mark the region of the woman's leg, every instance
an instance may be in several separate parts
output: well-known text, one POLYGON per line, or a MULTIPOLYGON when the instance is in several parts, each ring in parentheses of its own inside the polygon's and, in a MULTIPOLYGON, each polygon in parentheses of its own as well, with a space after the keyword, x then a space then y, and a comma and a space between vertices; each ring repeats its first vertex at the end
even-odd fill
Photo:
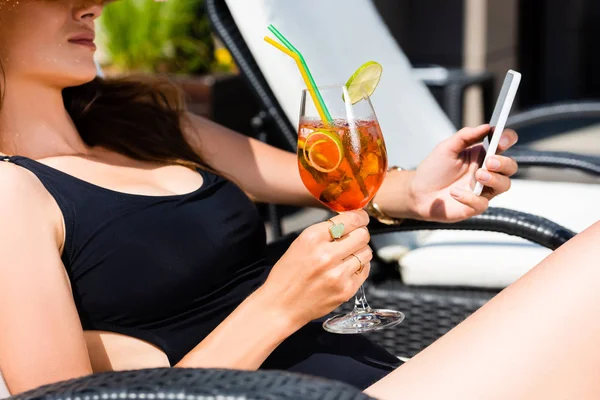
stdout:
POLYGON ((600 399, 600 221, 563 246, 515 283, 506 289, 457 327, 401 367, 365 391, 372 396, 381 399, 529 399, 600 399))

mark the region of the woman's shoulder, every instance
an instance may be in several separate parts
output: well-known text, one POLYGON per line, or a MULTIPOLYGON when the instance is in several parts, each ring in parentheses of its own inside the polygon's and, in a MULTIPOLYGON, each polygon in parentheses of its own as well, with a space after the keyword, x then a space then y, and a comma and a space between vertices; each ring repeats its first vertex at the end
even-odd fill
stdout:
POLYGON ((11 213, 11 210, 18 209, 44 206, 48 204, 51 199, 50 195, 41 182, 35 175, 26 169, 12 163, 0 161, 0 215, 5 215, 11 213))
POLYGON ((7 232, 21 232, 23 236, 30 236, 35 232, 50 232, 49 238, 56 244, 58 250, 64 245, 63 221, 61 212, 53 198, 39 179, 30 171, 12 163, 0 161, 0 228, 7 232))
POLYGON ((36 183, 42 184, 31 172, 9 161, 9 159, 4 159, 5 156, 0 153, 0 188, 4 193, 4 190, 32 190, 37 186, 36 183))

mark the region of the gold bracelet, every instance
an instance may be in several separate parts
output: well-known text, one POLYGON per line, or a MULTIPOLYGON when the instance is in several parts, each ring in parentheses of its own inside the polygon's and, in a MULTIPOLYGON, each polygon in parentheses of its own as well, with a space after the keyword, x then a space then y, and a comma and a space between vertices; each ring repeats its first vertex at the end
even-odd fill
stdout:
MULTIPOLYGON (((400 224, 405 220, 401 219, 396 219, 389 216, 381 210, 378 204, 375 203, 373 198, 367 205, 366 212, 372 217, 376 218, 380 222, 387 225, 398 225, 400 224)), ((402 171, 402 168, 397 166, 393 166, 388 169, 388 173, 395 170, 402 171)))

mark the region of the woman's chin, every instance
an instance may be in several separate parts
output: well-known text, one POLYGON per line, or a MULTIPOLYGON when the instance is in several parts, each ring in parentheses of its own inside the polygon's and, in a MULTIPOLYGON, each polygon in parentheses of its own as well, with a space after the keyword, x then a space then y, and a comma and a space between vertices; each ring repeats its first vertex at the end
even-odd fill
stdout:
POLYGON ((82 85, 90 82, 95 79, 98 75, 98 71, 94 64, 94 68, 77 68, 79 69, 66 72, 71 72, 66 75, 63 75, 63 77, 60 81, 64 82, 64 87, 70 87, 82 85))

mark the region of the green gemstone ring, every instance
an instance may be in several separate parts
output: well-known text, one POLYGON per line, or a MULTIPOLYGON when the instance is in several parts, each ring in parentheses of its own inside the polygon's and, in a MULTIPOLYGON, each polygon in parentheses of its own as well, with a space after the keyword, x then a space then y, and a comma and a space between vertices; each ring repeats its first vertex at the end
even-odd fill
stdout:
POLYGON ((343 223, 335 224, 331 219, 327 220, 332 224, 329 228, 329 232, 332 239, 333 240, 339 239, 343 236, 344 232, 344 228, 345 228, 343 223))

